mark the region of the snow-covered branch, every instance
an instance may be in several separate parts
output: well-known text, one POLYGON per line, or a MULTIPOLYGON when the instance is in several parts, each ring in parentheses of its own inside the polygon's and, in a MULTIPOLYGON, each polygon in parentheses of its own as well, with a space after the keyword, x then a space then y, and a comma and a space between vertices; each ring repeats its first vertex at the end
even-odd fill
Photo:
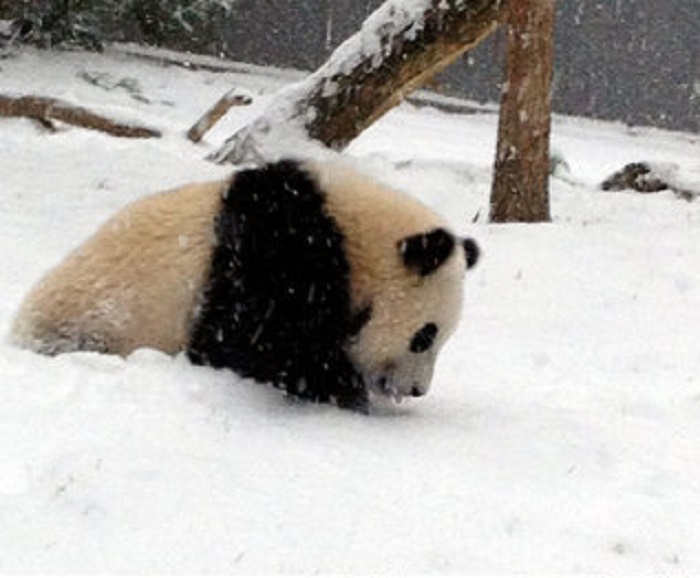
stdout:
POLYGON ((498 25, 503 0, 388 0, 367 19, 360 30, 337 49, 323 66, 306 79, 283 90, 273 99, 265 113, 251 124, 229 138, 211 158, 219 163, 237 163, 247 160, 274 157, 280 153, 280 143, 293 148, 293 140, 309 137, 335 149, 342 149, 365 129, 396 105, 410 92, 420 86, 490 34, 498 25))

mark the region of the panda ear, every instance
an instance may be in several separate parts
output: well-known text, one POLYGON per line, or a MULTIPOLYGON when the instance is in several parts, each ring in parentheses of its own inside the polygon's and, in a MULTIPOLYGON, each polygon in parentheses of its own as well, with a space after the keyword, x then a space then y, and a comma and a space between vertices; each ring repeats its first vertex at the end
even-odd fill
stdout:
POLYGON ((402 261, 406 267, 416 272, 423 277, 431 274, 439 268, 450 256, 453 252, 455 247, 455 239, 450 233, 440 227, 431 231, 407 237, 398 243, 398 248, 402 261))
POLYGON ((481 252, 477 242, 470 238, 464 238, 462 241, 462 245, 465 252, 466 261, 467 269, 474 267, 477 263, 480 257, 481 252))

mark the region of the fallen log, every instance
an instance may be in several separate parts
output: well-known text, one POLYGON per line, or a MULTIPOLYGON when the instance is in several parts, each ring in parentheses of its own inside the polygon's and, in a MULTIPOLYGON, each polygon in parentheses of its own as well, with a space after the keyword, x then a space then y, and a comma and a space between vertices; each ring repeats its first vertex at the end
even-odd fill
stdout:
POLYGON ((676 197, 690 202, 700 197, 700 191, 696 183, 685 182, 678 176, 678 165, 665 163, 651 163, 643 161, 630 163, 611 175, 600 184, 600 188, 604 191, 633 191, 645 194, 667 191, 673 192, 676 197))
POLYGON ((81 107, 54 98, 37 96, 16 96, 0 95, 0 117, 21 117, 36 120, 45 125, 55 120, 72 125, 102 132, 118 137, 133 138, 152 138, 162 136, 158 130, 133 124, 120 122, 100 115, 81 107))

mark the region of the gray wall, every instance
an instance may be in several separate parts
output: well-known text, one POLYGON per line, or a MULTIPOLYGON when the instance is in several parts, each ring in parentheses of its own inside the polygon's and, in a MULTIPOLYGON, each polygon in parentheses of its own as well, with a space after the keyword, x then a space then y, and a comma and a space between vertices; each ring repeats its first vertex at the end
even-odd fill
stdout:
MULTIPOLYGON (((636 125, 648 125, 700 132, 700 0, 559 0, 556 28, 556 55, 553 106, 558 112, 617 120, 636 125)), ((382 0, 238 0, 224 32, 220 49, 234 58, 264 64, 312 69, 319 65, 342 40, 357 30, 366 17, 382 0)), ((439 80, 447 91, 483 101, 498 101, 504 40, 497 34, 449 69, 439 80)))
MULTIPOLYGON (((557 0, 557 10, 553 104, 556 112, 623 121, 635 125, 647 125, 700 132, 700 0, 557 0)), ((172 48, 224 55, 237 60, 311 70, 321 64, 339 43, 357 30, 369 13, 381 4, 383 0, 235 0, 228 14, 216 4, 198 10, 184 35, 172 13, 179 0, 133 0, 131 4, 116 0, 86 0, 69 4, 79 24, 82 18, 96 29, 95 36, 108 39, 161 43, 172 48)), ((502 32, 498 32, 440 76, 439 81, 446 92, 482 101, 498 101, 504 45, 502 32)), ((51 7, 63 6, 64 0, 0 0, 0 17, 17 18, 25 7, 46 12, 51 7)))

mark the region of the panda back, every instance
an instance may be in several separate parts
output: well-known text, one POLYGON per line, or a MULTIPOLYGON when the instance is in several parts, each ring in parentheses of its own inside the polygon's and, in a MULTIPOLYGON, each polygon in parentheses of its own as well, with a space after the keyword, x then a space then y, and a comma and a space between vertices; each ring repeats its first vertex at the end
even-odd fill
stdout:
POLYGON ((78 350, 91 350, 126 355, 140 347, 149 347, 172 353, 183 349, 200 289, 208 272, 213 243, 213 223, 220 206, 223 182, 193 184, 171 191, 150 196, 128 205, 107 221, 100 229, 40 280, 24 301, 12 329, 12 339, 19 344, 47 354, 78 350))

